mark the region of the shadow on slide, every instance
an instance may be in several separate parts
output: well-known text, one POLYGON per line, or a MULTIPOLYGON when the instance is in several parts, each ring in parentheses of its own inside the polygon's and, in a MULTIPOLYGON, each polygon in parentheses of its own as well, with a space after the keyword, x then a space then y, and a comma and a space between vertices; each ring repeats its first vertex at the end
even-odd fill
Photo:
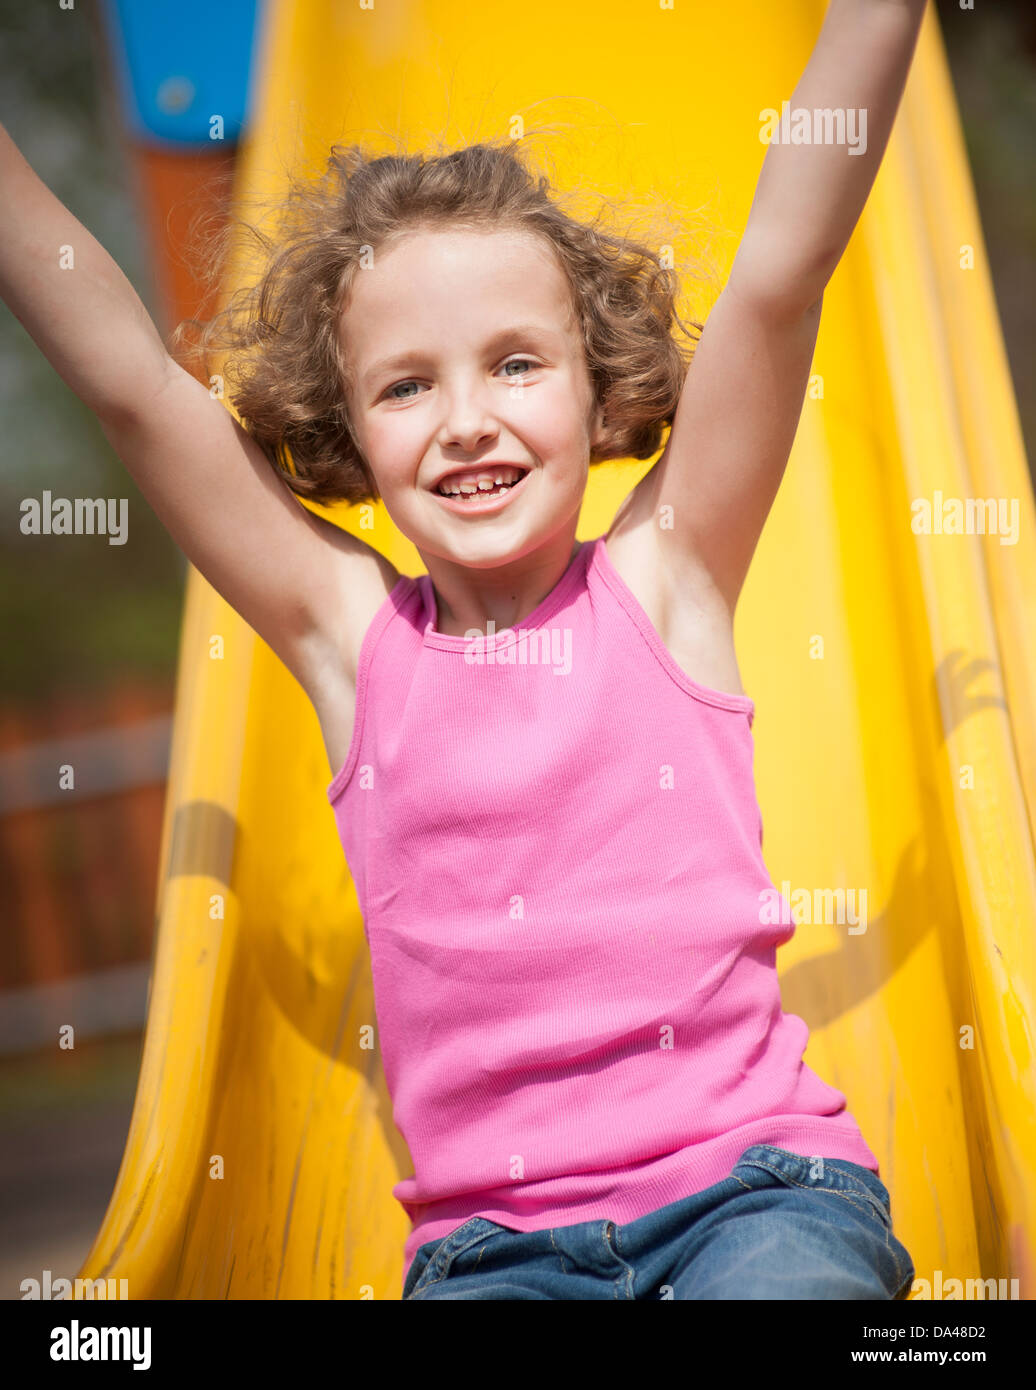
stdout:
MULTIPOLYGON (((806 1062, 846 1095, 892 1194, 894 1223, 923 1280, 1018 1278, 1021 1298, 1036 1298, 1036 1096, 1034 1090, 1036 738, 1036 558, 1033 499, 960 128, 936 21, 929 9, 893 139, 863 217, 825 296, 823 322, 793 455, 741 599, 736 634, 744 686, 756 701, 756 767, 768 869, 801 923, 779 958, 784 1006, 811 1026, 806 1062), (942 519, 965 498, 999 499, 1016 535, 922 529, 923 503, 942 519), (826 888, 865 912, 864 933, 815 910, 826 888)), ((131 1128, 109 1209, 79 1276, 128 1278, 131 1298, 400 1298, 407 1218, 390 1191, 412 1168, 384 1083, 363 925, 325 792, 331 776, 315 713, 291 674, 192 568, 183 623, 146 1036, 131 1128)), ((269 193, 289 159, 320 168, 328 146, 400 127, 423 149, 444 129, 451 145, 542 122, 560 122, 551 153, 561 181, 639 197, 655 186, 731 232, 712 256, 726 275, 761 168, 760 113, 790 97, 823 20, 823 2, 645 9, 634 26, 624 3, 471 7, 457 0, 364 10, 313 0, 267 6, 254 125, 239 162, 240 191, 269 193)), ((578 538, 600 535, 649 462, 593 468, 578 538)), ((360 508, 324 511, 414 575, 424 567, 379 504, 367 529, 360 508)))

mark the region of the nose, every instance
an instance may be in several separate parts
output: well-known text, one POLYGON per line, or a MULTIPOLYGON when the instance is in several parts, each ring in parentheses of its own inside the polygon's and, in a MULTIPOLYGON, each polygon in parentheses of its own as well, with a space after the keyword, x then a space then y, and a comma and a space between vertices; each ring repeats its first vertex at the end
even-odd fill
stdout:
POLYGON ((442 449, 459 448, 469 452, 494 439, 498 432, 498 426, 488 408, 485 392, 477 386, 458 385, 443 393, 445 402, 443 420, 437 441, 442 449))

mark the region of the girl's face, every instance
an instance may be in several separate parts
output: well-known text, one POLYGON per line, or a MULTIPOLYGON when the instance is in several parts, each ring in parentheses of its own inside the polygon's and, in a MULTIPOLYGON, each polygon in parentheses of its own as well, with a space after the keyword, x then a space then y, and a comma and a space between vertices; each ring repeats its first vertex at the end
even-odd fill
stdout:
POLYGON ((340 320, 341 341, 353 374, 348 396, 351 425, 392 520, 419 550, 464 564, 489 566, 522 557, 568 528, 573 536, 587 481, 590 450, 602 431, 568 283, 550 248, 534 236, 500 231, 421 230, 376 254, 373 266, 357 271, 349 303, 340 320), (445 502, 437 488, 444 475, 470 470, 492 474, 505 465, 528 473, 487 511, 466 510, 464 501, 445 502))

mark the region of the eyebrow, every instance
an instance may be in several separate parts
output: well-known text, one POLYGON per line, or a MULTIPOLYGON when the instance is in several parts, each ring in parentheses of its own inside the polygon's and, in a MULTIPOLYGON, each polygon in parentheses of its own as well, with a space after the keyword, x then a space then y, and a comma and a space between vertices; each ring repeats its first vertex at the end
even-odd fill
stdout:
MULTIPOLYGON (((555 345, 558 340, 556 331, 543 325, 530 323, 509 326, 496 332, 486 342, 486 351, 497 350, 504 342, 518 338, 537 340, 544 344, 555 345)), ((411 350, 380 359, 363 374, 363 381, 368 386, 380 374, 414 366, 426 360, 428 354, 415 350, 411 350)))

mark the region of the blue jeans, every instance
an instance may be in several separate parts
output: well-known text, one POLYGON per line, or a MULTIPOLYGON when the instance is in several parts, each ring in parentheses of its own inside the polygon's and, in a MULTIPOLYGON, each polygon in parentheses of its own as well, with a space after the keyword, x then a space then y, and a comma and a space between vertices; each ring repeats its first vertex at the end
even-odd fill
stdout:
POLYGON ((822 1176, 810 1177, 814 1160, 771 1145, 758 1144, 745 1148, 727 1179, 622 1226, 604 1218, 523 1233, 476 1215, 439 1240, 420 1245, 408 1271, 402 1300, 463 1299, 895 1300, 907 1297, 915 1275, 911 1255, 892 1233, 889 1192, 874 1172, 849 1161, 824 1158, 822 1176))

